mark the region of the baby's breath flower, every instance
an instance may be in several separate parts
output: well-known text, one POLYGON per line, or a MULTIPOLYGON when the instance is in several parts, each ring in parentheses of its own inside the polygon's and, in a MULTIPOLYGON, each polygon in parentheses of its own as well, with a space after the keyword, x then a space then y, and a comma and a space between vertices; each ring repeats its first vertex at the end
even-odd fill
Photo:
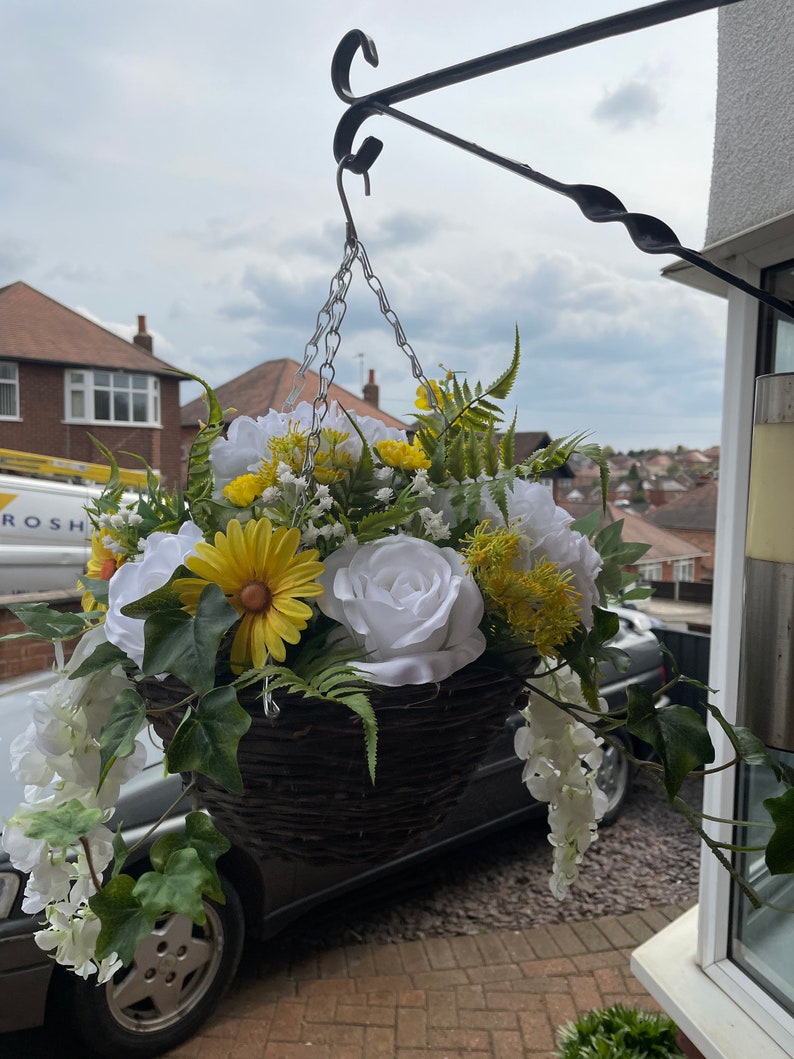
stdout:
POLYGON ((426 470, 418 469, 410 485, 411 491, 424 498, 431 498, 435 493, 435 489, 430 485, 426 470))
POLYGON ((450 528, 448 524, 444 522, 442 513, 436 512, 429 508, 423 508, 417 513, 419 514, 424 532, 434 541, 448 539, 450 536, 450 528))
POLYGON ((376 491, 374 495, 376 500, 384 504, 388 504, 394 498, 394 492, 392 488, 388 487, 384 487, 376 491))

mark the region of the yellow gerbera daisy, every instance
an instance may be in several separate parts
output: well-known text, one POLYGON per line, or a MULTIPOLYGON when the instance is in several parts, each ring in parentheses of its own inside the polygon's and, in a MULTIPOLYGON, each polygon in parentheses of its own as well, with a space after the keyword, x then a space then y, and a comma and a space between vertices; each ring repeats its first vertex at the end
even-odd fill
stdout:
POLYGON ((323 588, 316 580, 324 568, 316 550, 297 551, 300 541, 300 531, 296 528, 274 528, 268 518, 248 521, 244 528, 237 519, 229 521, 225 533, 216 533, 213 545, 202 541, 196 547, 196 555, 187 558, 185 564, 197 577, 177 579, 174 585, 185 606, 195 614, 201 592, 208 582, 218 584, 242 619, 235 635, 231 651, 231 667, 238 674, 249 666, 262 667, 269 653, 275 661, 284 662, 286 655, 286 643, 297 643, 311 616, 311 608, 297 597, 315 597, 322 594, 323 588))
MULTIPOLYGON (((126 557, 114 555, 103 543, 103 537, 108 534, 94 531, 91 540, 91 554, 86 565, 86 578, 104 580, 109 581, 120 565, 124 562, 126 557)), ((106 605, 98 603, 91 592, 84 590, 82 598, 82 609, 86 612, 94 610, 107 610, 106 605)), ((84 588, 83 582, 79 579, 77 583, 78 587, 84 588)))

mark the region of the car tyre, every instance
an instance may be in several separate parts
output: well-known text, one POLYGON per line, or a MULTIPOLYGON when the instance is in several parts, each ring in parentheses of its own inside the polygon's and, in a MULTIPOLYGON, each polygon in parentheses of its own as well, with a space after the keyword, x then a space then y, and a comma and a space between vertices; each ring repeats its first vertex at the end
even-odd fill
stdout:
POLYGON ((197 927, 186 915, 170 915, 159 921, 153 933, 138 945, 131 966, 121 969, 108 984, 101 987, 65 971, 57 977, 55 1010, 77 1034, 88 1054, 105 1057, 139 1059, 159 1056, 191 1037, 211 1014, 234 978, 241 958, 244 938, 244 915, 241 901, 231 884, 224 879, 225 906, 205 899, 206 925, 197 927))
POLYGON ((599 788, 606 794, 608 801, 606 810, 600 822, 600 826, 608 826, 614 823, 619 817, 629 796, 634 776, 634 768, 627 754, 628 750, 626 737, 616 732, 610 732, 611 744, 605 740, 602 749, 602 758, 596 781, 599 788))

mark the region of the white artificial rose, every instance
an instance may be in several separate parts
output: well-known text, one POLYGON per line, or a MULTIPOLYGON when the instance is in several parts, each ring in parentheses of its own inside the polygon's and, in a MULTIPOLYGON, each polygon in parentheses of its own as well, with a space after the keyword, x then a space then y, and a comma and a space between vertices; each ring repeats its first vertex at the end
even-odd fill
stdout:
POLYGON ((485 639, 478 627, 484 612, 482 595, 457 552, 417 538, 401 535, 382 539, 355 548, 341 547, 326 560, 326 569, 320 579, 326 591, 317 601, 321 611, 341 625, 351 645, 363 651, 364 659, 354 664, 374 682, 387 686, 441 681, 480 656, 485 648, 485 639))
POLYGON ((110 580, 108 592, 108 610, 104 627, 107 640, 117 646, 141 668, 143 663, 144 645, 144 620, 126 616, 121 613, 121 608, 141 598, 166 584, 176 569, 190 556, 195 554, 195 546, 204 538, 200 529, 194 522, 185 522, 177 534, 154 532, 148 539, 146 549, 142 560, 126 563, 116 571, 110 580))
MULTIPOLYGON (((556 505, 549 490, 539 483, 517 478, 507 493, 509 524, 520 529, 523 536, 521 547, 522 559, 527 569, 544 557, 557 565, 561 571, 572 570, 572 585, 582 596, 579 606, 581 620, 586 629, 592 626, 592 608, 599 603, 599 594, 595 582, 602 565, 602 558, 586 537, 569 527, 573 519, 564 509, 556 505)), ((481 513, 482 518, 490 518, 495 525, 503 525, 502 515, 488 492, 484 489, 481 513)))

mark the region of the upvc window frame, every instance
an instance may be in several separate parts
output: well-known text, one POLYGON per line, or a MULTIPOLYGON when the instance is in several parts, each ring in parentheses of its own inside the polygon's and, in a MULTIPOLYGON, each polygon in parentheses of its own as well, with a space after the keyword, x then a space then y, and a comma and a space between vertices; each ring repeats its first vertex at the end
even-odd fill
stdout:
POLYGON ((161 390, 158 376, 143 372, 110 371, 102 369, 67 367, 64 374, 64 422, 83 425, 118 426, 149 429, 161 427, 161 390), (145 405, 145 419, 135 419, 136 397, 143 398, 145 405), (107 394, 107 417, 97 416, 97 402, 107 394), (83 410, 76 410, 76 399, 82 394, 83 410), (117 414, 125 403, 127 408, 127 416, 117 414), (141 380, 145 382, 145 386, 140 385, 141 380))
POLYGON ((5 421, 20 421, 21 417, 19 370, 19 366, 16 361, 4 360, 0 360, 0 369, 6 368, 13 369, 13 376, 4 377, 0 375, 0 390, 5 390, 7 386, 13 394, 15 409, 14 413, 2 413, 2 402, 0 402, 0 420, 5 421))

